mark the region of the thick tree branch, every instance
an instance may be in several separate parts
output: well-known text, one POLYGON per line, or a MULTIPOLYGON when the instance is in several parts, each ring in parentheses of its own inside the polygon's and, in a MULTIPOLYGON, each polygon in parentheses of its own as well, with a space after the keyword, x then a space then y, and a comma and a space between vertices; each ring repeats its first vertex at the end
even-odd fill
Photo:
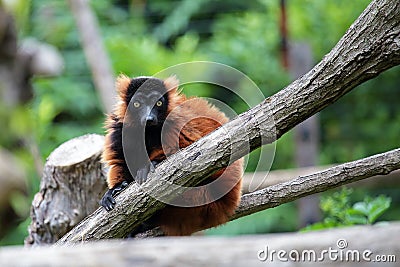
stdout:
POLYGON ((231 158, 236 159, 240 158, 249 152, 247 140, 249 140, 251 150, 274 141, 299 123, 335 101, 359 84, 400 63, 400 3, 396 1, 384 0, 386 1, 373 1, 350 28, 341 40, 323 60, 308 73, 281 91, 204 138, 183 150, 173 155, 158 166, 155 171, 149 175, 149 181, 139 187, 135 183, 128 187, 117 199, 118 204, 114 210, 108 213, 102 209, 97 210, 83 221, 60 240, 58 244, 71 243, 106 238, 122 237, 137 227, 157 210, 163 208, 164 204, 151 197, 155 195, 169 200, 178 193, 167 186, 170 183, 190 187, 199 184, 209 175, 218 169, 227 165, 231 158), (271 118, 276 122, 271 124, 271 118))

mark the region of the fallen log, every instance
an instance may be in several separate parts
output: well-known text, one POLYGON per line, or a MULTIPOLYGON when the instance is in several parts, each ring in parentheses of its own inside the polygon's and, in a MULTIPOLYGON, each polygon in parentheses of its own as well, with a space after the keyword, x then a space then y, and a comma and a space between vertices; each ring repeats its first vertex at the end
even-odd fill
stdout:
POLYGON ((155 238, 136 240, 110 240, 80 244, 74 246, 50 247, 42 247, 34 249, 28 249, 20 247, 6 247, 0 248, 0 266, 5 267, 14 267, 20 266, 31 267, 54 266, 65 267, 83 266, 87 267, 114 266, 193 266, 256 266, 268 264, 275 266, 302 266, 317 262, 319 266, 358 266, 368 263, 376 264, 380 262, 386 267, 396 267, 400 256, 400 223, 396 222, 382 225, 360 226, 303 233, 293 233, 230 237, 186 237, 182 238, 172 237, 155 238))

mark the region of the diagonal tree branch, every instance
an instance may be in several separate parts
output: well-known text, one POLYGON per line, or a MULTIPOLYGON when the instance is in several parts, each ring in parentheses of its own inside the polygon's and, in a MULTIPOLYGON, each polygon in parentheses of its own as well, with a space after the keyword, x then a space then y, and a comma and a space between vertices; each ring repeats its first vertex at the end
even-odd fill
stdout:
MULTIPOLYGON (((159 196, 169 200, 179 193, 166 186, 170 183, 190 187, 201 183, 206 177, 220 168, 228 165, 231 158, 238 159, 260 146, 274 141, 296 125, 335 101, 359 84, 400 63, 400 5, 399 1, 383 0, 377 0, 372 2, 349 29, 340 41, 324 59, 309 72, 279 92, 225 125, 219 129, 179 152, 173 155, 158 166, 155 171, 149 175, 149 181, 139 187, 135 184, 130 185, 117 199, 118 204, 114 210, 108 213, 102 209, 97 210, 59 240, 58 244, 72 243, 107 238, 123 237, 149 218, 156 211, 166 206, 150 196, 159 196)), ((299 193, 297 195, 305 195, 312 192, 299 193)), ((286 197, 291 199, 290 192, 286 197)))

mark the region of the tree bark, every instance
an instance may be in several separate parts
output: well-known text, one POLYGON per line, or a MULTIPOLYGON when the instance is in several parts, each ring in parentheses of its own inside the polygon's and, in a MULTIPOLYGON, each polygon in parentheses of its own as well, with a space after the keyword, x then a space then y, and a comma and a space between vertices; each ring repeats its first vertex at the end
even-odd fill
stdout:
POLYGON ((97 146, 105 141, 103 136, 93 134, 84 136, 70 140, 59 147, 50 155, 46 163, 40 186, 40 190, 35 196, 31 208, 31 217, 32 221, 28 229, 29 235, 25 241, 25 245, 37 245, 52 244, 55 242, 86 216, 91 213, 98 207, 98 203, 102 195, 107 187, 100 158, 102 150, 102 146, 97 146))
POLYGON ((317 266, 365 266, 369 261, 374 262, 371 266, 377 266, 376 260, 378 255, 385 256, 386 262, 378 266, 393 267, 397 266, 400 255, 400 236, 395 234, 400 232, 400 223, 390 223, 385 225, 361 226, 333 229, 326 231, 316 231, 305 233, 289 233, 258 235, 242 237, 216 237, 166 238, 157 238, 142 240, 129 240, 103 241, 71 247, 48 247, 31 250, 15 247, 6 247, 0 248, 0 261, 2 267, 21 266, 31 267, 54 266, 87 266, 150 266, 262 266, 270 264, 272 266, 308 266, 313 263, 317 262, 317 266), (289 252, 294 258, 297 251, 300 256, 304 254, 304 259, 289 260, 289 252), (279 254, 289 261, 279 260, 277 252, 283 250, 287 255, 279 254), (331 250, 331 259, 328 253, 322 254, 323 250, 331 250), (366 250, 370 250, 372 254, 364 254, 365 258, 361 257, 366 250), (310 254, 311 259, 307 259, 310 254))
MULTIPOLYGON (((212 133, 170 157, 159 165, 154 172, 150 173, 147 182, 140 186, 132 184, 117 197, 117 207, 109 213, 100 208, 84 220, 60 240, 58 244, 72 243, 107 238, 123 237, 149 218, 156 211, 166 206, 151 196, 157 196, 168 200, 180 193, 168 187, 169 183, 189 187, 198 185, 209 175, 219 169, 228 165, 231 159, 236 160, 264 144, 271 143, 298 124, 335 101, 361 83, 376 76, 383 71, 400 63, 400 1, 377 1, 372 2, 349 29, 343 37, 327 56, 309 72, 279 92, 212 133)), ((281 197, 293 200, 292 194, 304 196, 320 189, 318 182, 314 186, 318 189, 304 194, 298 191, 301 186, 298 182, 292 185, 292 190, 285 191, 288 195, 281 197)), ((332 184, 324 189, 336 186, 338 177, 334 176, 332 184)), ((341 175, 347 175, 345 168, 341 175)), ((388 153, 397 154, 397 150, 388 153)), ((397 161, 399 155, 393 155, 397 161)), ((393 170, 398 165, 392 164, 393 170)))

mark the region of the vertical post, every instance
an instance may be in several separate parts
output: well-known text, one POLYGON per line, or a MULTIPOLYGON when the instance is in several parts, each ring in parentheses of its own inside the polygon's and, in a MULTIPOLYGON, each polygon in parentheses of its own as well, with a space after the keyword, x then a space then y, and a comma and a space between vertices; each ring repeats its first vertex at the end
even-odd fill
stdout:
POLYGON ((288 37, 287 26, 286 5, 286 0, 280 0, 280 25, 279 23, 280 30, 281 42, 280 46, 281 54, 281 63, 285 70, 289 70, 288 45, 288 37))

